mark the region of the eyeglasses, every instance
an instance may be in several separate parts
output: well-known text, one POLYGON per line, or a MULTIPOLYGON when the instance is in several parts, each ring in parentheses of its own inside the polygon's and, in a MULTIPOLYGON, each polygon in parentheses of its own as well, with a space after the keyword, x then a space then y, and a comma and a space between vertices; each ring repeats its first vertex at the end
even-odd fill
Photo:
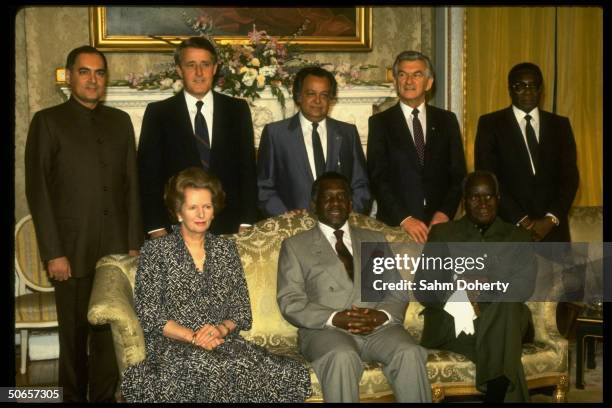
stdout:
POLYGON ((490 194, 478 194, 474 195, 469 195, 465 198, 469 201, 473 203, 477 203, 481 201, 482 200, 486 202, 488 202, 495 198, 497 198, 497 196, 490 194))
POLYGON ((518 94, 522 94, 524 92, 528 89, 530 89, 536 92, 541 88, 540 84, 534 83, 521 82, 517 82, 511 85, 511 86, 514 92, 518 94))

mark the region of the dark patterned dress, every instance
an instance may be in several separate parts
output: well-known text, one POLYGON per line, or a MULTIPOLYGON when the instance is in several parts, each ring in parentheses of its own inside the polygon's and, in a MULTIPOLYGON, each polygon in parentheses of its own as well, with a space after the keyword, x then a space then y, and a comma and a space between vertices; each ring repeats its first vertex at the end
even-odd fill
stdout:
POLYGON ((245 340, 238 333, 251 327, 252 319, 248 292, 240 259, 235 245, 232 241, 207 233, 205 239, 206 261, 203 273, 197 270, 177 227, 172 234, 146 242, 141 251, 135 286, 135 310, 144 332, 147 357, 144 361, 125 370, 121 387, 124 396, 128 402, 302 402, 311 395, 310 371, 302 364, 290 358, 272 354, 261 347, 245 340), (221 345, 211 351, 163 336, 163 327, 169 319, 195 331, 206 323, 216 325, 226 319, 232 320, 237 326, 221 345))

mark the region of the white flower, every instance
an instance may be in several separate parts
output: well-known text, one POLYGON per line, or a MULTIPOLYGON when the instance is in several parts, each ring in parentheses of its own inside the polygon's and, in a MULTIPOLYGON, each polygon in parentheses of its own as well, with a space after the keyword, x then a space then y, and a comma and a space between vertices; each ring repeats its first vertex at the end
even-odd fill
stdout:
POLYGON ((268 77, 274 77, 277 71, 277 66, 271 66, 265 66, 260 69, 260 72, 263 76, 268 77))
POLYGON ((174 80, 171 78, 165 78, 160 81, 160 89, 167 89, 173 86, 174 80))
POLYGON ((339 74, 335 74, 334 76, 336 80, 338 87, 340 87, 341 88, 346 86, 346 82, 345 78, 341 75, 339 74))
POLYGON ((256 79, 257 77, 257 70, 253 69, 248 69, 247 71, 242 78, 242 82, 245 86, 250 87, 256 79))
POLYGON ((261 74, 260 73, 257 77, 257 87, 259 88, 263 88, 265 85, 265 76, 261 74))
POLYGON ((180 79, 177 80, 173 82, 175 83, 172 84, 172 88, 175 93, 176 93, 180 92, 183 88, 183 81, 180 79))
POLYGON ((254 58, 250 61, 250 65, 254 67, 258 67, 260 66, 260 62, 258 58, 254 58))

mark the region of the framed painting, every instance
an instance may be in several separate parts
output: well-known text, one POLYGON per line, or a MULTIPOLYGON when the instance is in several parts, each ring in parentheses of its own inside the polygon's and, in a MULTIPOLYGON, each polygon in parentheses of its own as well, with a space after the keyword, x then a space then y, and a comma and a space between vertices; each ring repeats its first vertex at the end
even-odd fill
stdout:
POLYGON ((318 8, 279 8, 261 7, 257 8, 235 7, 146 7, 116 6, 100 7, 96 6, 89 9, 90 21, 90 44, 104 51, 168 51, 185 38, 199 34, 198 30, 205 26, 211 28, 215 41, 222 44, 248 44, 247 34, 255 27, 259 30, 265 30, 270 35, 279 37, 285 42, 290 39, 307 51, 370 51, 372 43, 372 7, 318 8))

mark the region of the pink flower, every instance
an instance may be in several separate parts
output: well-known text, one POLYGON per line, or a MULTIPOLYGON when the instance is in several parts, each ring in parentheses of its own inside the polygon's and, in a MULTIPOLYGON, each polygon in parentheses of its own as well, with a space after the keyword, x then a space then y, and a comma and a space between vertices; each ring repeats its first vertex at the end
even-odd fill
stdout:
POLYGON ((267 32, 263 30, 261 31, 257 31, 255 25, 253 25, 253 30, 247 34, 250 42, 253 44, 257 44, 257 43, 261 42, 261 40, 266 38, 268 37, 267 32))

